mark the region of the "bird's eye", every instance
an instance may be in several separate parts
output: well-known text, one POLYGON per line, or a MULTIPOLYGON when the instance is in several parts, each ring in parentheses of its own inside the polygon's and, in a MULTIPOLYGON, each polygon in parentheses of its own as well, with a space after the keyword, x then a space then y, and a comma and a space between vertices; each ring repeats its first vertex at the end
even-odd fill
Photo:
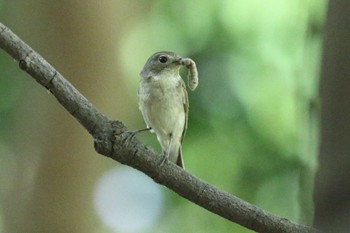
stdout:
POLYGON ((158 60, 159 60, 160 63, 165 63, 169 60, 168 59, 166 56, 160 56, 158 60))

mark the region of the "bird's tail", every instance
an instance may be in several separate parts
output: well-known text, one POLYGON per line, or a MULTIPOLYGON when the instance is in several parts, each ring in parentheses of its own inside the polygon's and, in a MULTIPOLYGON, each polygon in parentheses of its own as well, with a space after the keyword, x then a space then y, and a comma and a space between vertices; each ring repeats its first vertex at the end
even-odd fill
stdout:
POLYGON ((178 154, 176 164, 181 167, 185 170, 184 162, 183 159, 182 154, 182 150, 181 145, 178 152, 178 154))
POLYGON ((176 144, 174 144, 170 147, 169 154, 169 160, 176 164, 177 165, 184 169, 184 163, 182 155, 182 148, 180 143, 176 144))

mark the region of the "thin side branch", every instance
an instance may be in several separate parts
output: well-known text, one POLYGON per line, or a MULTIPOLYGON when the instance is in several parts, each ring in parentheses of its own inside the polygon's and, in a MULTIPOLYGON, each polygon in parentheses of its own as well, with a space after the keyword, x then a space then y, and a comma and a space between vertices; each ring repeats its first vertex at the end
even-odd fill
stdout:
POLYGON ((0 47, 19 62, 20 68, 25 71, 39 83, 51 92, 62 106, 76 118, 87 131, 91 134, 94 139, 96 151, 121 163, 132 167, 141 171, 153 179, 154 181, 167 187, 183 197, 215 214, 219 215, 231 221, 258 232, 269 232, 273 233, 290 232, 316 232, 316 230, 310 227, 296 224, 286 219, 271 214, 226 192, 222 191, 192 175, 171 162, 161 163, 162 157, 141 143, 135 138, 128 140, 127 129, 124 124, 118 121, 112 121, 107 118, 81 94, 56 70, 44 59, 25 43, 9 29, 0 23, 0 47))

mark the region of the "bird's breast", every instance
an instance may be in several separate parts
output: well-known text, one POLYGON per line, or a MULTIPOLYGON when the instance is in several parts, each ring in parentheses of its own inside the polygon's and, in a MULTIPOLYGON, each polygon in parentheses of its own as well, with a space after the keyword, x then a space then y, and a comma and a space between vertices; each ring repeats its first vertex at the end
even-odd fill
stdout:
POLYGON ((156 76, 145 79, 142 79, 140 83, 139 92, 139 97, 140 101, 150 102, 156 102, 169 101, 173 100, 177 101, 177 97, 178 98, 181 91, 181 76, 162 77, 156 76))
POLYGON ((185 120, 185 116, 184 109, 182 84, 181 83, 181 78, 174 77, 173 79, 163 80, 157 79, 149 80, 145 80, 141 81, 139 91, 139 106, 142 113, 147 123, 151 127, 157 132, 166 134, 171 133, 174 126, 178 124, 178 121, 181 121, 181 125, 183 125, 185 120))

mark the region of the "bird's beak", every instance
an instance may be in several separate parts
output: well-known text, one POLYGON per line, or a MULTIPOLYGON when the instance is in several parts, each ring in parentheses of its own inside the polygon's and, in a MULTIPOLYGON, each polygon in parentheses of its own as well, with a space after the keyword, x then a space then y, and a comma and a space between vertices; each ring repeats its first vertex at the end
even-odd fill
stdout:
POLYGON ((173 64, 174 63, 177 65, 182 65, 181 61, 182 59, 183 58, 179 57, 175 60, 174 60, 173 64))

